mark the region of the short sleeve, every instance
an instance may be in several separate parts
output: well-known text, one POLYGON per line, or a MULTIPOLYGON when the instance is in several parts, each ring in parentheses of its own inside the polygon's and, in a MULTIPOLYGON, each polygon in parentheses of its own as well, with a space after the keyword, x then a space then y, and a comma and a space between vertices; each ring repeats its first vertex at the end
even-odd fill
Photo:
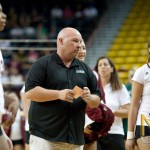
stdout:
POLYGON ((132 79, 132 80, 142 84, 144 84, 144 76, 145 68, 144 70, 145 66, 145 65, 141 67, 136 70, 132 79))

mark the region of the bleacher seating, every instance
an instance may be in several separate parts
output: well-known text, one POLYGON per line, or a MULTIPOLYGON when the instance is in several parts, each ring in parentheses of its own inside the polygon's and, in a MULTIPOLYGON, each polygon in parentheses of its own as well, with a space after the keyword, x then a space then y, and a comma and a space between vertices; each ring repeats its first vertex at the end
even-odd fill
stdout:
POLYGON ((135 66, 139 67, 143 64, 147 62, 147 43, 150 38, 150 19, 149 15, 150 1, 148 0, 142 1, 144 0, 136 0, 127 18, 126 18, 113 42, 107 53, 107 56, 111 58, 114 62, 119 73, 119 76, 124 84, 127 80, 128 76, 128 72, 131 68, 135 66))

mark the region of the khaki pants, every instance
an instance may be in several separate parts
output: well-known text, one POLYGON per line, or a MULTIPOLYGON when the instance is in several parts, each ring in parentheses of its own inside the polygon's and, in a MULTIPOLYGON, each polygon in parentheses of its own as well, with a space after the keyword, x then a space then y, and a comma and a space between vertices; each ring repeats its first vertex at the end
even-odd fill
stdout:
POLYGON ((83 146, 66 143, 60 142, 50 142, 46 140, 33 135, 30 135, 30 139, 29 144, 30 150, 83 150, 83 146))
POLYGON ((90 144, 85 144, 83 150, 97 150, 97 141, 94 142, 90 144))

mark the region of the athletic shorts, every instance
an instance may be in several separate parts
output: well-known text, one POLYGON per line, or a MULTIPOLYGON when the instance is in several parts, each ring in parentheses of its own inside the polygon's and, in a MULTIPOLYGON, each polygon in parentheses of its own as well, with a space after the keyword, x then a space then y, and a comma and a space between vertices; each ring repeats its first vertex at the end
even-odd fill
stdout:
MULTIPOLYGON (((135 135, 135 139, 137 139, 143 137, 141 132, 142 126, 138 125, 136 126, 135 135)), ((144 126, 144 136, 150 136, 150 127, 146 126, 144 126)))
POLYGON ((12 140, 12 142, 14 146, 20 144, 18 145, 23 145, 23 140, 21 139, 19 140, 12 140))

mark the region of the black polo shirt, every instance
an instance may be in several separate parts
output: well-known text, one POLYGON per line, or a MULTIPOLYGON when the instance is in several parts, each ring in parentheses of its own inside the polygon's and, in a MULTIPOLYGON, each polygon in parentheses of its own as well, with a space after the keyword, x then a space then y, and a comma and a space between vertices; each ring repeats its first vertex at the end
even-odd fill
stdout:
MULTIPOLYGON (((32 101, 29 111, 29 118, 30 132, 34 135, 45 139, 50 141, 70 143, 80 145, 84 145, 84 137, 83 133, 85 120, 85 113, 86 103, 81 99, 83 98, 74 99, 73 103, 68 102, 60 100, 56 100, 47 102, 36 102, 32 101)), ((57 53, 51 55, 45 56, 41 58, 35 63, 34 63, 29 71, 26 82, 25 86, 25 90, 28 91, 36 86, 40 86, 47 89, 63 90, 64 89, 73 89, 76 85, 82 88, 87 87, 90 89, 91 93, 100 96, 100 92, 97 86, 97 81, 95 76, 92 71, 85 63, 78 60, 74 59, 70 67, 68 68, 64 65, 57 53)))

